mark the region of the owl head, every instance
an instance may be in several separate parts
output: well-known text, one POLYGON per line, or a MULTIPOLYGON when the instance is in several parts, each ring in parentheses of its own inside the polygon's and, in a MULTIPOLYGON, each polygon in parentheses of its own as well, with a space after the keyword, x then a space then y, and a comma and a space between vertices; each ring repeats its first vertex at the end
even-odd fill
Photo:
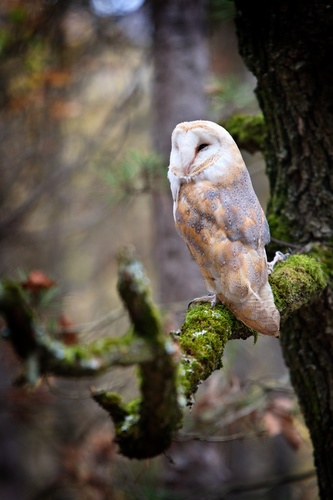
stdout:
POLYGON ((239 149, 230 134, 222 127, 212 122, 208 121, 198 120, 199 121, 184 122, 177 125, 172 134, 171 142, 172 142, 169 171, 175 176, 185 181, 189 182, 212 166, 219 164, 219 168, 228 172, 230 168, 234 168, 238 165, 243 166, 243 161, 239 149))

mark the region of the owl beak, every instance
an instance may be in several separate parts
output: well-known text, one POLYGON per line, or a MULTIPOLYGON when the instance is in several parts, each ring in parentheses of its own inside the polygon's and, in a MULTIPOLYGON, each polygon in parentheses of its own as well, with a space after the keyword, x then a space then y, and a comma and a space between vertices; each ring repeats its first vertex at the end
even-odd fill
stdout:
POLYGON ((188 176, 190 172, 191 168, 192 161, 190 164, 189 162, 186 166, 185 164, 184 171, 186 176, 188 176))

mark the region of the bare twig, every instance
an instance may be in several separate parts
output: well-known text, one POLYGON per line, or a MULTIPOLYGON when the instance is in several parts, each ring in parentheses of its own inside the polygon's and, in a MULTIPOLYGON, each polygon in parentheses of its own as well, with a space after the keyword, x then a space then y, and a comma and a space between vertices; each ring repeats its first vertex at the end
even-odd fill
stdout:
POLYGON ((267 436, 267 432, 263 430, 251 433, 239 433, 221 436, 217 435, 207 435, 195 433, 183 433, 179 432, 173 436, 173 440, 181 442, 186 441, 198 441, 219 443, 226 442, 250 439, 267 436))
MULTIPOLYGON (((221 498, 220 494, 221 495, 227 495, 253 491, 264 489, 269 490, 278 486, 285 484, 303 481, 311 478, 316 476, 316 472, 315 469, 310 469, 310 470, 298 473, 283 476, 260 481, 255 481, 250 483, 236 484, 232 485, 228 485, 217 493, 219 496, 215 498, 221 498)), ((211 499, 214 497, 210 497, 211 499)))

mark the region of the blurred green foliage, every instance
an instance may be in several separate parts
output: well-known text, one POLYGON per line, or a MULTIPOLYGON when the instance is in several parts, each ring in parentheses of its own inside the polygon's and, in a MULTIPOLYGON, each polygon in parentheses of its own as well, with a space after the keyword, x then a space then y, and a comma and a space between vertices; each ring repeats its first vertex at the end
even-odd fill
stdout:
POLYGON ((231 74, 231 75, 219 79, 212 85, 213 89, 211 93, 211 106, 213 110, 218 116, 229 115, 235 112, 256 106, 256 101, 253 89, 253 83, 231 74))
POLYGON ((217 22, 226 21, 232 20, 234 18, 235 8, 234 2, 231 0, 209 0, 208 5, 208 11, 210 16, 212 20, 217 22))
POLYGON ((20 41, 27 40, 31 32, 31 28, 28 22, 28 15, 26 10, 24 6, 19 5, 10 9, 6 12, 5 21, 2 26, 0 30, 0 58, 2 58, 7 54, 7 50, 10 50, 11 46, 15 44, 20 41))
POLYGON ((254 115, 234 114, 227 120, 220 122, 220 124, 227 129, 241 149, 244 149, 253 154, 257 151, 264 152, 265 132, 265 124, 263 115, 261 113, 254 115))
POLYGON ((102 171, 102 177, 110 189, 110 198, 113 205, 126 200, 133 196, 151 192, 154 188, 162 179, 166 178, 166 167, 161 157, 156 153, 152 152, 148 153, 144 153, 137 151, 131 151, 119 164, 110 166, 107 170, 102 171))

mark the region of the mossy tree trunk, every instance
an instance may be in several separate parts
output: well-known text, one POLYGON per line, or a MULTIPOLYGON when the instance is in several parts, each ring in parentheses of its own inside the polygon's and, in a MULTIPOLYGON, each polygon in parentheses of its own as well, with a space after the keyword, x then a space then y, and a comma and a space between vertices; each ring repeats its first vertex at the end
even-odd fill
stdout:
MULTIPOLYGON (((258 1, 236 0, 236 21, 241 55, 257 79, 257 96, 265 118, 267 129, 265 157, 271 189, 268 217, 273 237, 304 245, 315 241, 326 245, 327 264, 332 268, 333 221, 333 70, 332 62, 333 44, 333 3, 325 1, 276 1, 263 3, 258 1)), ((312 438, 320 492, 322 498, 333 498, 333 290, 332 286, 326 289, 320 300, 310 308, 303 308, 292 317, 284 327, 281 338, 285 359, 290 369, 291 379, 297 394, 312 438)))

